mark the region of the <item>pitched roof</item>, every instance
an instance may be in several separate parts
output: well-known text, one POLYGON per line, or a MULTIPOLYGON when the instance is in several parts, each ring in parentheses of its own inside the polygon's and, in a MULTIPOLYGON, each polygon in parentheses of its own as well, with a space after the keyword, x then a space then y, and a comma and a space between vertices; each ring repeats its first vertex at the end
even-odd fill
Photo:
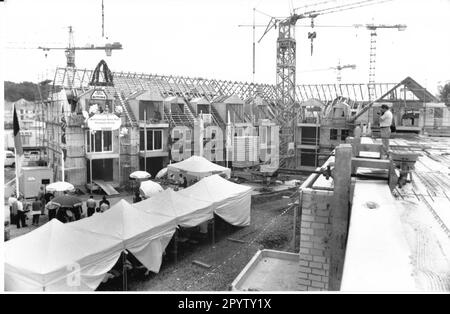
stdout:
POLYGON ((410 77, 407 77, 394 87, 382 96, 379 100, 382 100, 393 91, 397 89, 399 87, 403 85, 420 100, 420 101, 429 103, 432 102, 439 102, 439 101, 436 96, 430 93, 427 89, 422 86, 416 81, 410 77))

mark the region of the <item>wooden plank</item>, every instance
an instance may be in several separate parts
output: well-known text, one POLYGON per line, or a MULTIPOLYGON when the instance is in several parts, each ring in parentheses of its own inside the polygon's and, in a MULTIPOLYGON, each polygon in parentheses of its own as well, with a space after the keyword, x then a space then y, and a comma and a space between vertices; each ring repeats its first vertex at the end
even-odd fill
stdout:
POLYGON ((228 241, 239 243, 244 244, 248 242, 242 240, 231 238, 227 238, 228 241))
POLYGON ((118 191, 114 189, 114 187, 110 184, 102 180, 93 180, 94 183, 101 187, 104 192, 108 195, 110 196, 113 195, 118 195, 119 193, 118 191))
POLYGON ((207 264, 197 260, 195 260, 191 263, 197 265, 204 268, 211 268, 211 265, 207 264))

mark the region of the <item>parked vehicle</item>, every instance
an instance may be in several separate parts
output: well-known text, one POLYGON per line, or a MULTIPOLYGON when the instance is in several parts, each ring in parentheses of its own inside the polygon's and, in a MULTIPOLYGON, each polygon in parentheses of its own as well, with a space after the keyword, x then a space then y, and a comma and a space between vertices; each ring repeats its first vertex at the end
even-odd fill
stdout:
POLYGON ((13 152, 9 151, 5 151, 4 166, 15 167, 15 154, 13 152))
POLYGON ((24 159, 28 161, 38 161, 40 158, 40 152, 38 151, 26 151, 28 152, 24 152, 24 159))

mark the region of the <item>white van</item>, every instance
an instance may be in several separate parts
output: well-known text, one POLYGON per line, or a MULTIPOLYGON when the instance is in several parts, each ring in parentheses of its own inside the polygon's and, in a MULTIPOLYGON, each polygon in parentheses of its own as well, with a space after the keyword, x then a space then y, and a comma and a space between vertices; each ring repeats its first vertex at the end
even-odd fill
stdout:
POLYGON ((13 152, 9 151, 5 151, 4 167, 5 166, 15 167, 15 156, 13 152))

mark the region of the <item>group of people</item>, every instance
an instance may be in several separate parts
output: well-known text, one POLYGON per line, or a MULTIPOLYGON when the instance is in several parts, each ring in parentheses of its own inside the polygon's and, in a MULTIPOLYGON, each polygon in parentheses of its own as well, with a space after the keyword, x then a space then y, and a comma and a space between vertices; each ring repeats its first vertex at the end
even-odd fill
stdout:
POLYGON ((16 196, 16 193, 12 193, 8 200, 8 203, 10 211, 10 218, 11 224, 16 224, 17 228, 27 227, 26 220, 27 218, 26 213, 31 211, 32 219, 32 225, 37 226, 39 225, 39 220, 41 215, 45 215, 46 203, 46 197, 43 186, 39 191, 38 196, 34 198, 32 202, 26 202, 23 196, 19 195, 19 197, 16 196))
MULTIPOLYGON (((40 216, 43 215, 48 214, 48 220, 50 221, 55 218, 64 223, 73 219, 77 220, 81 219, 82 211, 82 207, 59 210, 61 205, 53 201, 54 197, 53 193, 45 193, 44 187, 41 187, 37 196, 31 202, 27 202, 21 194, 18 198, 15 193, 12 193, 8 199, 8 203, 10 211, 10 220, 11 224, 15 224, 18 228, 28 227, 26 220, 28 219, 26 213, 31 212, 33 226, 39 226, 40 216)), ((97 207, 97 203, 91 195, 86 204, 88 217, 92 216, 95 212, 104 212, 110 208, 110 203, 104 195, 97 207)))
POLYGON ((16 224, 17 228, 25 227, 27 226, 26 221, 26 212, 24 208, 24 200, 22 196, 16 197, 15 193, 12 193, 8 200, 8 202, 10 210, 10 220, 12 224, 16 224))
POLYGON ((106 198, 104 195, 102 199, 99 203, 97 208, 97 203, 94 199, 93 195, 90 195, 89 199, 86 202, 87 211, 87 215, 88 217, 92 216, 95 212, 104 212, 110 208, 110 203, 106 198))

